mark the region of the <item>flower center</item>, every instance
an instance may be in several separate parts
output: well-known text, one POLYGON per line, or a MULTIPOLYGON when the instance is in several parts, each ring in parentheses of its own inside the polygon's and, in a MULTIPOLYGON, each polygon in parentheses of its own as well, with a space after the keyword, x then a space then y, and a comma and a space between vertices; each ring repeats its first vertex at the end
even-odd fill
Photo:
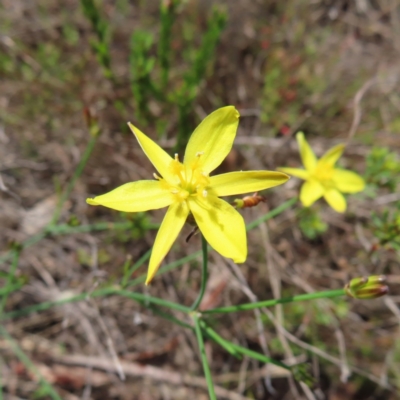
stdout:
POLYGON ((204 153, 200 152, 196 154, 196 159, 189 165, 182 164, 179 160, 178 154, 176 154, 169 167, 177 178, 175 183, 168 182, 156 176, 156 179, 164 181, 167 187, 176 197, 176 201, 184 201, 190 196, 198 196, 207 197, 207 188, 209 184, 209 178, 208 174, 203 172, 201 168, 201 157, 204 153))
POLYGON ((330 167, 322 167, 318 168, 318 167, 314 170, 313 174, 314 178, 326 187, 331 185, 332 178, 334 170, 334 169, 330 167))

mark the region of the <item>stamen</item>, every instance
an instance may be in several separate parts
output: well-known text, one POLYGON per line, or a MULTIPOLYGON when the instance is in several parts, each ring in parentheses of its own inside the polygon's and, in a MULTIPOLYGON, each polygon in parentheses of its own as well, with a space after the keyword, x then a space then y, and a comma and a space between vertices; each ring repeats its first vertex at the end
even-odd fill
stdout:
POLYGON ((175 189, 170 191, 172 192, 170 193, 174 194, 178 194, 179 192, 179 190, 175 189))
POLYGON ((178 153, 175 153, 174 158, 175 156, 175 160, 179 162, 179 157, 178 153))
POLYGON ((203 190, 203 192, 202 193, 204 198, 206 198, 208 194, 207 190, 203 190))
POLYGON ((203 155, 205 153, 203 152, 197 152, 196 155, 196 157, 199 157, 203 155))
POLYGON ((155 173, 153 173, 153 177, 157 180, 161 180, 162 178, 155 173))

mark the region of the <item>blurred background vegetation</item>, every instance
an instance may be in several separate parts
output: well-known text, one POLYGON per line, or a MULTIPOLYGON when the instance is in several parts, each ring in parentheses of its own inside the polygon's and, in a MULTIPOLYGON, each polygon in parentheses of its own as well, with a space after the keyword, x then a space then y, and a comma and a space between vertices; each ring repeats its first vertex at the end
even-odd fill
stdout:
MULTIPOLYGON (((341 165, 362 174, 368 183, 365 192, 350 197, 348 213, 338 216, 321 200, 308 210, 298 205, 248 233, 249 259, 238 269, 214 252, 210 254, 210 280, 202 308, 343 287, 350 277, 386 273, 391 287, 391 296, 368 302, 344 299, 291 304, 265 312, 223 316, 210 321, 222 336, 288 363, 305 363, 313 380, 307 393, 283 371, 246 359, 238 361, 210 343, 206 343, 214 380, 228 399, 294 399, 301 398, 332 399, 397 399, 400 385, 400 274, 400 197, 399 192, 400 150, 400 5, 398 0, 288 0, 239 0, 235 1, 187 0, 137 1, 54 0, 31 1, 1 0, 0 5, 0 286, 2 327, 0 333, 0 383, 4 400, 44 398, 82 399, 204 399, 208 397, 195 341, 187 332, 160 317, 147 308, 121 296, 88 297, 96 288, 123 287, 185 304, 192 303, 199 289, 201 259, 197 256, 181 259, 201 249, 198 236, 185 243, 191 228, 187 227, 166 260, 172 271, 159 275, 149 289, 142 286, 147 260, 162 213, 125 214, 102 208, 89 208, 84 201, 129 181, 151 178, 154 171, 126 126, 129 120, 171 152, 181 153, 192 131, 205 116, 219 107, 233 103, 242 115, 234 149, 220 169, 226 171, 241 169, 275 169, 279 166, 301 166, 293 134, 302 129, 319 156, 335 143, 348 143, 341 165), (84 293, 87 300, 55 307, 39 312, 40 304, 84 293), (21 315, 17 312, 35 304, 39 306, 21 315)), ((266 192, 267 203, 242 213, 248 222, 297 195, 300 182, 294 177, 284 186, 266 192)))

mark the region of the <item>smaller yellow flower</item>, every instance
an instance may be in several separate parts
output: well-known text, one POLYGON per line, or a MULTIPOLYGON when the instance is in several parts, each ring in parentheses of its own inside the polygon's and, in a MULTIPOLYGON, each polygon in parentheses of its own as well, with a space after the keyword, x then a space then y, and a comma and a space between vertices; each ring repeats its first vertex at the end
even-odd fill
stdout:
POLYGON ((366 185, 363 178, 356 173, 345 169, 335 168, 335 164, 342 154, 345 146, 342 144, 335 146, 329 150, 318 160, 305 138, 303 133, 299 132, 296 136, 302 161, 305 169, 289 168, 286 167, 277 169, 305 180, 300 193, 300 200, 305 207, 309 207, 316 201, 323 196, 330 206, 336 211, 343 213, 346 209, 346 200, 342 193, 356 193, 362 191, 366 185))

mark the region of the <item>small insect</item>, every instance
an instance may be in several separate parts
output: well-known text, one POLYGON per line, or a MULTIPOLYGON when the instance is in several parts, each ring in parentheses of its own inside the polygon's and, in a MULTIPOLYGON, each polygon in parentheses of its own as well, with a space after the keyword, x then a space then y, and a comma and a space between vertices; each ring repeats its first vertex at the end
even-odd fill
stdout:
POLYGON ((266 198, 263 196, 258 195, 256 191, 252 196, 245 196, 244 198, 240 199, 235 199, 233 204, 238 208, 248 208, 257 206, 260 202, 266 202, 266 198))

